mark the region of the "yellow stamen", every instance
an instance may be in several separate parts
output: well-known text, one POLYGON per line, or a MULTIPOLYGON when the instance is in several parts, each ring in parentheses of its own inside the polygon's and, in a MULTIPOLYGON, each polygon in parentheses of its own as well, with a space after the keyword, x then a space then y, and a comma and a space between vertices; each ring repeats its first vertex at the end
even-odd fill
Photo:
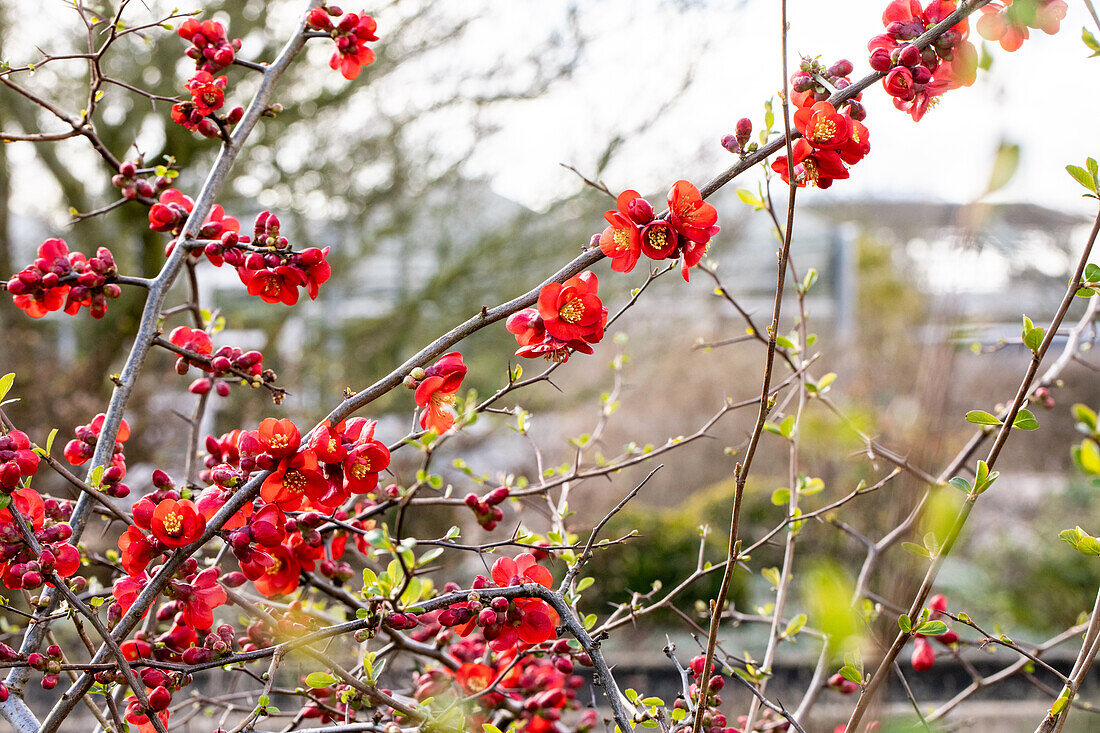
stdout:
POLYGON ((182 517, 175 513, 171 513, 164 518, 163 523, 165 531, 171 536, 178 536, 182 529, 182 517))
POLYGON ((561 308, 559 312, 561 319, 571 324, 576 323, 583 317, 585 311, 583 301, 579 298, 574 298, 561 308))

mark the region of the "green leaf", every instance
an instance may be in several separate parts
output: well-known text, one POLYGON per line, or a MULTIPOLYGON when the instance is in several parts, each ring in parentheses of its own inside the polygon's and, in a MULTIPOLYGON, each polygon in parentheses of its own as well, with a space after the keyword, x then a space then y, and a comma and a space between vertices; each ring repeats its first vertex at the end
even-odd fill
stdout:
POLYGON ((307 676, 305 681, 308 686, 315 689, 327 687, 337 683, 338 679, 331 675, 323 672, 314 672, 307 676))
POLYGON ((1050 712, 1052 716, 1057 716, 1066 709, 1069 703, 1068 691, 1065 691, 1053 704, 1050 712))
POLYGON ((596 578, 590 577, 585 577, 580 580, 577 585, 577 591, 579 594, 594 584, 596 578))
POLYGON ((790 490, 786 488, 778 488, 771 494, 771 504, 778 506, 784 506, 790 503, 790 490))
POLYGON ((58 433, 59 432, 57 428, 53 428, 49 434, 46 442, 45 451, 46 455, 50 454, 54 441, 58 433))
POLYGON ((1000 189, 1010 181, 1018 167, 1020 155, 1020 145, 1002 142, 997 151, 992 170, 989 183, 987 187, 986 194, 992 193, 1000 189))
POLYGON ((1039 424, 1033 413, 1029 410, 1025 409, 1021 409, 1017 414, 1013 422, 1013 428, 1029 431, 1038 430, 1039 424))
POLYGON ((761 574, 770 584, 774 588, 778 588, 781 582, 781 576, 778 569, 774 567, 769 567, 761 570, 761 574))
POLYGON ((901 614, 898 619, 898 623, 899 627, 903 633, 909 634, 912 630, 911 621, 907 614, 901 614))
POLYGON ((920 624, 914 629, 914 633, 920 634, 926 636, 939 636, 949 631, 947 626, 943 621, 934 620, 924 622, 920 624))
POLYGON ((15 378, 15 373, 9 373, 0 378, 0 402, 4 399, 12 386, 15 378))
POLYGON ((1077 166, 1071 165, 1067 165, 1066 170, 1078 183, 1093 193, 1097 193, 1097 185, 1093 176, 1086 170, 1077 166))
POLYGON ((1001 421, 995 416, 988 412, 981 410, 973 410, 966 413, 966 420, 971 423, 983 425, 1001 425, 1001 421))
POLYGON ((1075 461, 1083 472, 1090 475, 1100 475, 1100 449, 1094 441, 1090 440, 1084 440, 1080 445, 1075 447, 1073 454, 1075 461))
POLYGON ((964 477, 954 477, 947 482, 965 493, 970 493, 972 488, 969 482, 964 477))
POLYGON ((850 665, 844 665, 839 671, 840 677, 857 684, 862 684, 863 681, 860 672, 857 668, 850 665))
POLYGON ((780 433, 783 437, 791 437, 794 431, 795 415, 788 415, 782 422, 779 427, 780 433))
POLYGON ((740 200, 744 203, 754 207, 763 207, 763 202, 759 196, 746 189, 738 189, 736 192, 740 200))
POLYGON ((911 542, 902 542, 902 548, 914 555, 919 556, 917 557, 931 558, 931 555, 925 547, 911 542))
POLYGON ((777 346, 784 348, 792 349, 796 349, 796 345, 790 338, 783 336, 776 336, 776 342, 777 346))
POLYGON ((1082 403, 1078 403, 1072 406, 1072 411, 1075 418, 1079 422, 1078 429, 1084 428, 1083 432, 1090 433, 1096 431, 1098 423, 1098 418, 1097 413, 1082 403))
POLYGON ((1094 556, 1100 556, 1100 540, 1091 536, 1085 536, 1076 544, 1076 549, 1083 554, 1094 556))
POLYGON ((783 633, 783 638, 790 638, 796 635, 805 625, 807 621, 807 616, 804 614, 799 614, 790 620, 783 633))
POLYGON ((1098 42, 1096 38, 1088 29, 1083 27, 1082 32, 1082 39, 1086 46, 1094 52, 1088 57, 1100 56, 1100 42, 1098 42))

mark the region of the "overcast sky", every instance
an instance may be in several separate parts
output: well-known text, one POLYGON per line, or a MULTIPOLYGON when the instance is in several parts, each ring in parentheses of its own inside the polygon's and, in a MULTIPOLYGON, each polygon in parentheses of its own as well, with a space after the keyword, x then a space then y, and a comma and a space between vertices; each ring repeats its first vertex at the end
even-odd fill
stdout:
MULTIPOLYGON (((731 157, 717 143, 740 116, 750 116, 759 127, 763 103, 781 84, 778 1, 750 0, 743 2, 701 3, 609 1, 582 5, 584 29, 600 37, 586 52, 582 72, 539 101, 521 104, 501 120, 505 128, 475 161, 478 169, 493 176, 498 192, 537 207, 576 183, 557 163, 590 164, 610 137, 625 132, 673 89, 691 66, 694 70, 692 87, 655 126, 626 145, 622 156, 605 177, 612 188, 662 189, 679 176, 702 182, 731 163, 731 157)), ((1092 23, 1081 2, 1072 2, 1060 33, 1051 37, 1037 31, 1012 55, 991 44, 994 63, 989 73, 981 72, 975 86, 951 92, 917 124, 894 108, 879 84, 865 94, 872 148, 870 155, 829 191, 811 196, 926 198, 966 203, 985 189, 994 152, 1002 139, 1022 145, 1021 163, 1015 179, 994 198, 999 201, 1030 201, 1057 208, 1090 213, 1096 205, 1079 197, 1082 190, 1064 171, 1064 166, 1098 154, 1100 58, 1088 60, 1080 29, 1092 23)), ((856 65, 855 77, 868 73, 866 41, 881 30, 881 0, 789 0, 791 65, 802 55, 822 55, 827 62, 846 56, 856 65)), ((526 22, 554 22, 562 13, 563 2, 500 2, 485 23, 499 41, 502 28, 522 27, 526 22)))
MULTIPOLYGON (((580 185, 574 175, 559 167, 564 161, 589 174, 607 142, 620 134, 627 139, 604 179, 613 190, 662 191, 679 177, 702 183, 734 161, 717 143, 741 116, 749 116, 759 130, 764 103, 781 85, 777 0, 581 0, 579 17, 583 33, 591 39, 573 76, 556 84, 543 98, 512 104, 493 113, 501 131, 486 141, 469 170, 489 177, 496 192, 537 209, 580 185), (634 131, 670 99, 675 103, 641 134, 634 131), (677 99, 673 95, 688 76, 689 90, 677 99)), ((992 44, 993 66, 973 87, 950 92, 919 124, 895 109, 879 84, 864 93, 872 146, 871 154, 828 192, 808 192, 806 199, 877 196, 967 202, 985 189, 994 151, 1002 139, 1022 145, 1021 166, 1012 182, 995 195, 997 201, 1028 201, 1085 214, 1094 208, 1063 168, 1100 153, 1096 132, 1100 115, 1100 58, 1088 60, 1080 29, 1091 22, 1081 2, 1073 0, 1060 34, 1051 37, 1036 31, 1018 52, 1009 54, 992 44)), ((868 73, 866 41, 880 31, 884 0, 789 0, 791 67, 795 68, 800 54, 819 55, 828 63, 845 56, 855 64, 855 77, 868 73)), ((492 66, 502 53, 518 60, 531 50, 533 29, 566 28, 566 0, 438 0, 463 15, 480 6, 481 17, 450 61, 475 67, 492 66)), ((39 191, 17 191, 15 209, 63 218, 67 207, 44 202, 39 191)), ((290 0, 269 5, 273 33, 289 33, 304 2, 290 0)), ((59 0, 42 7, 63 23, 76 22, 59 0)), ((28 162, 33 151, 23 144, 10 149, 16 163, 28 162)), ((37 41, 34 32, 13 38, 9 51, 37 41)), ((387 27, 385 10, 379 16, 381 34, 401 32, 387 27)), ((466 133, 462 120, 453 120, 453 134, 466 133)), ((414 79, 406 78, 405 92, 415 95, 414 79)), ((757 171, 737 183, 752 187, 757 171)), ((178 6, 202 8, 202 1, 178 6)), ((435 138, 446 145, 446 133, 435 138)))

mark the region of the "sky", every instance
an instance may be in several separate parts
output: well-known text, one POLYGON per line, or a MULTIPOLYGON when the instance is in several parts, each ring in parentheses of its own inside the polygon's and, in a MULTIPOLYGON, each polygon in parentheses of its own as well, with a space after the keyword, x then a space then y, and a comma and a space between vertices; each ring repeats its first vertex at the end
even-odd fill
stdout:
MULTIPOLYGON (((692 86, 649 130, 632 138, 604 178, 612 189, 661 190, 679 176, 701 183, 729 165, 733 158, 717 144, 740 117, 749 116, 759 130, 764 102, 782 83, 779 38, 779 3, 772 0, 709 3, 621 2, 582 3, 582 27, 599 38, 586 52, 580 72, 538 101, 519 104, 502 121, 503 128, 474 162, 476 169, 492 177, 496 191, 538 209, 578 184, 574 176, 558 166, 565 161, 586 172, 606 142, 652 112, 691 73, 692 86)), ((829 192, 811 193, 807 198, 888 197, 967 202, 984 193, 995 151, 1002 140, 1021 144, 1020 166, 1014 179, 990 201, 1029 202, 1084 214, 1095 209, 1063 167, 1100 154, 1095 133, 1100 115, 1100 59, 1090 59, 1081 38, 1081 27, 1093 24, 1081 2, 1072 2, 1060 33, 1052 37, 1036 31, 1020 50, 1011 54, 992 43, 993 66, 972 87, 951 92, 918 123, 895 109, 878 83, 865 92, 872 153, 829 192)), ((800 55, 821 56, 828 63, 845 56, 855 64, 854 78, 868 73, 866 41, 881 30, 883 2, 863 0, 789 0, 789 64, 794 68, 800 55)), ((563 2, 498 4, 487 24, 500 39, 500 29, 521 25, 540 13, 548 23, 561 14, 563 2)))
MULTIPOLYGON (((764 102, 780 88, 779 3, 774 0, 579 0, 578 24, 589 41, 572 76, 554 84, 542 98, 506 104, 493 111, 499 130, 483 141, 466 172, 488 177, 495 192, 539 211, 582 185, 562 162, 591 175, 608 140, 623 137, 619 153, 602 177, 613 191, 634 188, 647 194, 664 191, 675 179, 686 178, 700 184, 735 161, 717 142, 745 115, 760 129, 764 102)), ((1014 179, 990 200, 1033 203, 1083 214, 1095 209, 1064 170, 1066 163, 1082 164, 1086 155, 1100 156, 1095 130, 1100 119, 1100 59, 1088 59, 1080 29, 1092 23, 1081 2, 1072 2, 1060 33, 1053 37, 1037 32, 1013 55, 992 44, 993 66, 972 87, 951 92, 919 124, 895 109, 879 84, 865 92, 871 154, 828 192, 807 191, 805 202, 871 197, 968 203, 985 190, 995 151, 1003 140, 1021 145, 1020 166, 1014 179)), ((564 0, 437 0, 445 7, 480 16, 447 63, 489 68, 503 56, 518 65, 508 72, 523 77, 522 59, 547 30, 569 33, 566 18, 570 4, 564 0)), ((855 64, 854 78, 867 73, 866 40, 881 31, 882 0, 788 0, 790 65, 793 71, 800 55, 820 56, 828 63, 844 56, 855 64)), ((289 32, 305 2, 298 0, 270 4, 272 33, 289 32)), ((63 217, 68 208, 45 203, 39 192, 24 189, 16 194, 15 209, 63 217)), ((471 133, 462 120, 432 138, 441 146, 471 133)), ((64 23, 73 20, 61 0, 42 6, 64 23)), ((416 97, 416 68, 401 75, 404 92, 416 97)), ((15 162, 30 162, 30 145, 10 149, 15 162)), ((758 170, 739 179, 737 186, 754 187, 758 170)), ((380 32, 386 33, 387 10, 379 12, 380 32)), ((432 68, 423 68, 425 88, 431 84, 432 68)), ((21 39, 24 44, 37 42, 32 33, 21 39)), ((181 3, 184 11, 204 3, 181 3)))

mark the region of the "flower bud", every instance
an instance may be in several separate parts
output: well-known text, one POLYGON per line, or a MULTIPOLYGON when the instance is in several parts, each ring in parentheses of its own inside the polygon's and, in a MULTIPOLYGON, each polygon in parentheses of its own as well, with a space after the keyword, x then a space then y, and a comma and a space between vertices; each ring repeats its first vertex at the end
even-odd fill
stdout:
POLYGON ((735 133, 737 141, 742 147, 747 144, 751 136, 753 127, 750 118, 742 118, 736 123, 735 133))
POLYGON ((886 72, 893 64, 891 57, 890 52, 883 48, 879 48, 873 51, 869 59, 869 63, 872 69, 879 72, 886 72))
POLYGON ((841 77, 845 77, 849 75, 853 72, 854 68, 853 64, 847 59, 840 59, 827 69, 830 76, 841 77))

